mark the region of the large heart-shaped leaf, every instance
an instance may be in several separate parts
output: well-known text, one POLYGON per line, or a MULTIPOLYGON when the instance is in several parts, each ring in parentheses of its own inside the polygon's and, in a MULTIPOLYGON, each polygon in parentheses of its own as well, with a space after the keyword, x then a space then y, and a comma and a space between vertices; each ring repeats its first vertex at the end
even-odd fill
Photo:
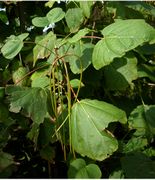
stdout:
POLYGON ((7 87, 6 88, 6 92, 9 96, 10 106, 10 111, 17 113, 18 113, 22 108, 25 115, 32 118, 33 119, 35 123, 39 124, 42 123, 47 112, 47 94, 44 89, 38 88, 21 87, 17 86, 9 86, 7 87))
POLYGON ((113 152, 117 150, 118 146, 117 140, 114 137, 110 132, 105 129, 108 127, 109 122, 114 122, 118 121, 122 123, 126 123, 126 117, 125 112, 112 105, 102 101, 85 99, 78 102, 73 106, 71 117, 71 135, 72 145, 75 150, 76 151, 81 154, 81 155, 90 157, 90 158, 102 161, 103 160, 110 156, 113 152))
POLYGON ((99 69, 109 64, 113 61, 114 58, 124 56, 127 51, 129 51, 146 42, 153 43, 154 43, 155 39, 155 31, 153 27, 152 27, 143 20, 120 20, 108 26, 101 31, 104 36, 104 38, 98 42, 95 46, 93 53, 93 64, 96 69, 99 69))
POLYGON ((30 34, 26 33, 24 33, 18 36, 11 35, 8 39, 6 43, 2 48, 1 51, 3 55, 6 59, 11 59, 15 57, 21 50, 23 46, 23 40, 30 34))

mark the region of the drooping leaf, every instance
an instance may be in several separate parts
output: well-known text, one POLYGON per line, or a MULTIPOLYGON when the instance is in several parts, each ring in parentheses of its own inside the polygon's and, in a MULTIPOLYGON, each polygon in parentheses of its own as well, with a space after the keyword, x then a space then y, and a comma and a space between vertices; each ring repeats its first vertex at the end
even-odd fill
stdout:
POLYGON ((46 103, 47 99, 47 94, 44 89, 38 88, 21 87, 17 86, 7 86, 6 88, 6 92, 9 96, 10 106, 10 111, 17 113, 20 112, 21 108, 23 110, 25 115, 32 118, 33 121, 37 124, 38 124, 42 123, 47 112, 47 107, 46 103))
POLYGON ((112 105, 102 101, 85 99, 78 102, 73 106, 71 117, 71 133, 72 145, 75 150, 83 156, 87 156, 93 159, 99 160, 100 161, 105 159, 110 156, 113 152, 117 150, 118 146, 117 140, 114 137, 110 132, 105 129, 108 127, 109 122, 114 122, 119 121, 122 123, 126 123, 126 117, 124 112, 116 107, 112 105))
POLYGON ((80 7, 83 11, 84 15, 88 18, 90 17, 92 6, 93 5, 93 1, 79 1, 80 5, 80 7))
POLYGON ((133 85, 132 81, 138 78, 137 67, 137 61, 136 57, 131 54, 127 54, 129 55, 125 56, 122 58, 115 59, 110 65, 105 67, 104 73, 106 84, 107 89, 112 90, 122 90, 126 89, 129 85, 131 86, 133 85))
POLYGON ((154 178, 155 176, 155 163, 145 155, 144 154, 139 152, 134 152, 136 153, 130 153, 128 154, 124 157, 121 160, 122 167, 125 174, 125 178, 154 178))
POLYGON ((72 38, 68 39, 69 44, 70 43, 74 43, 78 41, 84 36, 89 33, 89 29, 88 28, 84 28, 84 29, 79 30, 72 38))
POLYGON ((70 164, 70 166, 68 172, 68 177, 71 178, 98 178, 96 179, 101 178, 102 173, 101 172, 99 168, 96 164, 90 164, 86 165, 86 161, 85 163, 84 159, 78 158, 80 159, 73 160, 70 164))
POLYGON ((54 8, 48 12, 46 16, 48 20, 50 23, 50 24, 55 23, 61 20, 65 17, 65 12, 60 8, 54 8))
POLYGON ((74 54, 70 56, 72 58, 69 58, 69 63, 71 70, 74 74, 78 74, 84 71, 91 63, 93 48, 94 46, 92 44, 88 43, 83 44, 82 42, 77 42, 75 45, 74 49, 73 50, 74 54))
POLYGON ((49 25, 50 24, 47 18, 48 17, 36 17, 32 19, 32 24, 37 27, 44 27, 49 25))
POLYGON ((120 20, 108 26, 101 31, 104 36, 104 38, 98 42, 95 46, 93 53, 93 64, 96 69, 99 69, 105 66, 110 64, 113 60, 115 58, 124 56, 127 51, 129 51, 146 42, 153 43, 154 43, 155 39, 155 31, 153 27, 152 27, 143 20, 138 20, 134 19, 136 20, 120 20))
POLYGON ((36 63, 38 59, 43 59, 48 57, 51 53, 54 47, 56 39, 56 35, 51 32, 49 32, 43 39, 38 42, 37 43, 33 50, 33 56, 34 62, 33 60, 33 65, 35 65, 35 63, 36 63))
POLYGON ((11 59, 15 57, 21 50, 23 46, 23 40, 30 34, 26 33, 23 33, 25 34, 22 34, 18 36, 11 35, 8 39, 4 46, 2 47, 1 51, 3 55, 6 59, 11 59))
POLYGON ((79 28, 84 19, 83 12, 81 8, 71 8, 67 10, 65 17, 67 24, 68 28, 69 26, 70 32, 74 33, 74 32, 78 31, 79 28))

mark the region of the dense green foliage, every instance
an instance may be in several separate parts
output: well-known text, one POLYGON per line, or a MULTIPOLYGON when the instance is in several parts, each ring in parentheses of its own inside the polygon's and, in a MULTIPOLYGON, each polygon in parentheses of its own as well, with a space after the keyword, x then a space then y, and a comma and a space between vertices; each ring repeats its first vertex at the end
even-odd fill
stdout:
POLYGON ((155 178, 155 53, 155 7, 154 2, 122 2, 78 1, 56 2, 52 1, 44 2, 14 2, 0 2, 0 46, 1 50, 0 59, 0 177, 25 178, 147 178, 155 178))

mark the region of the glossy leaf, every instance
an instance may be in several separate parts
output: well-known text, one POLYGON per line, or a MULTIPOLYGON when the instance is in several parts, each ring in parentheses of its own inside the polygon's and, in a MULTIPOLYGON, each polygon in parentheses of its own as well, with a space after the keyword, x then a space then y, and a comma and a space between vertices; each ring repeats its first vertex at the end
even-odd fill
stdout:
POLYGON ((70 32, 77 32, 84 19, 83 13, 82 9, 78 8, 72 8, 68 9, 68 10, 65 17, 67 24, 68 28, 69 26, 70 32))
POLYGON ((107 89, 112 90, 122 90, 126 89, 129 85, 132 86, 134 86, 133 85, 132 81, 138 78, 137 67, 137 61, 136 57, 133 56, 133 54, 127 54, 129 55, 122 57, 124 58, 118 58, 113 61, 110 65, 105 67, 104 73, 106 84, 107 89))
POLYGON ((32 118, 33 121, 38 124, 42 123, 47 112, 47 107, 46 103, 47 99, 47 94, 44 89, 38 88, 21 87, 17 86, 7 86, 6 91, 6 92, 9 96, 10 106, 10 111, 17 113, 20 112, 21 109, 23 109, 25 115, 32 118))
POLYGON ((60 8, 54 8, 48 12, 46 16, 48 20, 50 23, 50 24, 58 22, 64 18, 65 16, 65 12, 60 8))
POLYGON ((93 53, 93 64, 96 69, 99 69, 105 66, 110 64, 113 60, 115 58, 124 56, 126 52, 127 52, 146 42, 153 43, 154 43, 155 39, 155 31, 153 27, 152 27, 143 20, 120 20, 108 26, 101 31, 104 36, 104 38, 98 42, 95 46, 93 53))
POLYGON ((51 53, 53 49, 55 44, 56 36, 51 32, 49 32, 43 39, 38 42, 37 43, 33 50, 33 55, 34 61, 33 65, 35 65, 35 63, 36 63, 38 59, 43 59, 48 57, 51 53))
POLYGON ((122 123, 126 123, 126 117, 124 112, 116 107, 112 105, 102 101, 85 99, 78 102, 73 106, 71 117, 71 133, 72 145, 75 150, 83 156, 87 156, 90 158, 95 159, 100 161, 105 159, 110 156, 113 152, 117 150, 118 146, 117 140, 114 137, 110 132, 105 129, 108 127, 109 122, 115 122, 119 121, 122 123))
POLYGON ((99 168, 96 164, 90 164, 86 165, 86 163, 83 159, 79 158, 80 159, 73 160, 70 164, 70 166, 68 172, 68 177, 71 178, 98 178, 96 179, 101 178, 102 173, 101 172, 99 168))
POLYGON ((48 17, 36 17, 32 19, 32 24, 37 27, 44 27, 49 25, 50 24, 47 18, 48 17))
POLYGON ((1 51, 3 55, 6 59, 13 59, 21 50, 23 46, 23 41, 29 34, 27 33, 23 33, 25 34, 22 34, 18 36, 11 35, 8 39, 4 46, 2 47, 1 51))

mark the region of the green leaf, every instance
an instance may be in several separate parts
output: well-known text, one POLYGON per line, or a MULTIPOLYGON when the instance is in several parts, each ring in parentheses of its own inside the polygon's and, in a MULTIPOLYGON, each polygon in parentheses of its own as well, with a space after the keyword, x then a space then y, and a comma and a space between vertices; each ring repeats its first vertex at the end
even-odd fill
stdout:
POLYGON ((88 18, 90 17, 92 6, 93 5, 93 1, 79 1, 80 5, 80 7, 83 11, 84 15, 88 18))
POLYGON ((71 115, 71 133, 72 145, 75 150, 83 156, 87 156, 90 158, 95 159, 101 161, 105 159, 110 156, 113 152, 117 150, 118 146, 117 140, 114 137, 110 132, 105 129, 108 127, 109 122, 116 122, 118 121, 122 123, 126 123, 126 117, 125 112, 112 105, 102 101, 85 99, 86 100, 80 100, 82 101, 76 103, 73 107, 71 115))
POLYGON ((49 86, 50 83, 50 79, 46 76, 42 76, 44 77, 35 78, 32 82, 31 86, 33 87, 37 87, 44 88, 48 86, 49 86))
POLYGON ((26 116, 31 117, 34 122, 38 124, 42 123, 47 112, 47 107, 46 103, 47 99, 47 94, 44 89, 38 88, 21 87, 17 86, 7 86, 6 88, 6 92, 9 96, 10 106, 10 111, 13 112, 18 113, 22 108, 26 116))
POLYGON ((146 138, 138 137, 132 137, 124 147, 123 150, 124 153, 127 153, 133 151, 138 151, 139 149, 139 151, 143 149, 148 145, 148 142, 146 138))
POLYGON ((52 139, 52 137, 55 132, 55 126, 51 121, 50 119, 45 118, 44 122, 42 122, 44 123, 40 125, 40 130, 38 140, 39 147, 44 147, 50 143, 52 139))
MULTIPOLYGON (((7 125, 8 127, 9 125, 9 113, 8 109, 4 104, 0 103, 0 123, 3 123, 7 125)), ((11 121, 10 122, 11 124, 11 121)))
POLYGON ((82 87, 85 85, 78 79, 72 79, 70 82, 71 87, 74 88, 78 88, 79 86, 82 87))
POLYGON ((0 173, 6 168, 12 164, 14 164, 13 157, 12 155, 4 152, 0 151, 0 173))
POLYGON ((151 15, 155 17, 155 10, 154 6, 151 5, 151 4, 144 2, 131 2, 133 3, 129 2, 125 2, 125 5, 129 8, 131 8, 142 13, 142 14, 151 15))
POLYGON ((70 43, 74 43, 78 41, 84 36, 89 33, 90 30, 88 28, 84 28, 84 29, 79 30, 72 38, 68 39, 69 44, 70 43))
POLYGON ((101 178, 102 173, 101 172, 99 168, 96 164, 90 164, 86 165, 85 161, 83 159, 79 158, 80 159, 77 159, 71 162, 70 165, 68 172, 68 177, 71 178, 94 178, 98 179, 101 178))
POLYGON ((33 58, 34 60, 33 65, 35 65, 35 63, 36 63, 38 59, 43 59, 48 57, 51 53, 54 47, 56 39, 56 35, 54 34, 52 33, 54 32, 49 32, 43 39, 38 42, 37 43, 33 50, 33 58))
POLYGON ((54 148, 50 146, 48 146, 44 147, 43 149, 41 149, 40 153, 41 157, 49 162, 54 163, 54 160, 53 160, 55 157, 55 148, 54 148))
POLYGON ((105 67, 104 72, 105 80, 107 89, 112 90, 122 90, 126 89, 129 85, 132 86, 134 86, 133 85, 132 81, 138 78, 137 67, 137 61, 136 57, 132 54, 128 54, 122 58, 118 58, 114 60, 111 64, 105 67))
POLYGON ((12 77, 14 84, 16 84, 20 86, 26 86, 27 84, 27 77, 24 76, 28 73, 28 69, 24 67, 19 67, 14 73, 13 71, 12 77))
POLYGON ((37 27, 44 27, 49 25, 50 24, 47 18, 48 17, 36 17, 32 19, 32 24, 37 27))
POLYGON ((155 156, 155 148, 151 147, 146 149, 142 152, 149 157, 155 156))
POLYGON ((142 78, 143 77, 148 77, 151 81, 155 82, 155 71, 154 73, 155 68, 152 66, 144 64, 140 64, 138 67, 138 77, 142 78))
POLYGON ((149 105, 151 106, 146 105, 144 106, 145 110, 145 115, 146 119, 150 126, 153 126, 151 127, 155 128, 155 105, 149 105))
POLYGON ((25 34, 22 34, 18 36, 11 35, 8 39, 4 46, 2 47, 1 51, 3 55, 6 59, 13 59, 21 50, 23 46, 23 41, 28 35, 28 33, 23 33, 25 34))
POLYGON ((134 109, 131 113, 128 120, 130 130, 131 129, 136 129, 136 132, 134 134, 137 136, 145 136, 145 135, 149 137, 152 137, 153 134, 155 134, 154 121, 154 111, 155 105, 139 105, 141 106, 136 106, 138 107, 134 109))
POLYGON ((109 179, 124 179, 124 175, 122 170, 118 170, 113 172, 112 172, 109 177, 109 179))
POLYGON ((125 178, 154 178, 155 176, 155 163, 145 155, 144 154, 139 152, 134 152, 136 153, 132 153, 128 154, 124 157, 121 160, 122 167, 125 174, 125 178))
POLYGON ((27 136, 30 140, 34 142, 35 147, 37 147, 39 132, 39 124, 37 123, 33 123, 31 128, 27 135, 27 136))
POLYGON ((50 24, 58 22, 64 18, 65 16, 65 12, 60 8, 54 8, 48 12, 46 16, 48 20, 50 23, 50 24))
POLYGON ((146 42, 153 43, 154 43, 155 38, 155 31, 153 27, 152 27, 143 20, 133 20, 129 19, 131 20, 120 20, 108 26, 101 31, 104 36, 104 38, 98 42, 95 46, 93 53, 93 64, 96 69, 99 69, 105 66, 110 64, 113 60, 115 58, 124 56, 126 52, 127 52, 146 42))
POLYGON ((78 8, 72 8, 68 9, 66 14, 65 17, 67 24, 67 25, 72 33, 77 32, 84 19, 83 13, 82 9, 78 8))
POLYGON ((87 43, 83 44, 82 42, 78 42, 77 44, 76 42, 74 49, 73 48, 74 55, 69 59, 69 63, 71 70, 74 74, 78 74, 84 71, 91 63, 93 48, 94 47, 93 44, 87 43))
POLYGON ((5 88, 4 87, 0 87, 0 100, 4 98, 5 94, 5 88))

